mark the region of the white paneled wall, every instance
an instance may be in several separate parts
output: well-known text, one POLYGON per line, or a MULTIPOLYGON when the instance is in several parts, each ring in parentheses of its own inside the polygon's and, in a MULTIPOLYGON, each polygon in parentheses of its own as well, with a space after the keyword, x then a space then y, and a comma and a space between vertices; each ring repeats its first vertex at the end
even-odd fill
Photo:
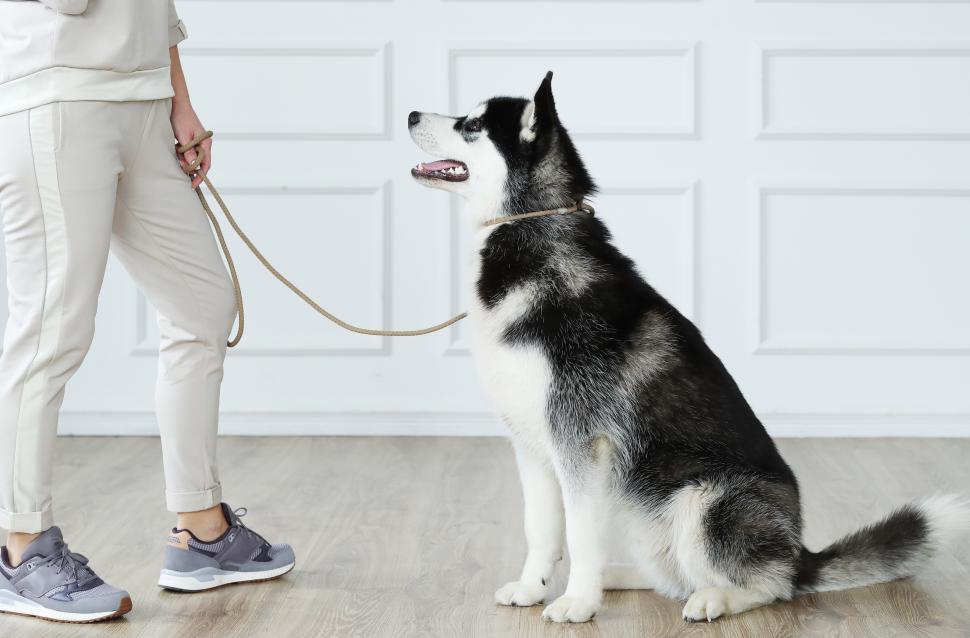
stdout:
MULTIPOLYGON (((594 204, 649 280, 699 323, 773 433, 813 435, 970 434, 970 1, 891 0, 549 0, 312 0, 290 1, 178 0, 191 36, 182 48, 194 101, 206 124, 216 130, 214 177, 242 223, 270 258, 323 303, 353 322, 406 328, 438 322, 466 305, 469 241, 456 201, 411 183, 408 168, 424 158, 407 137, 406 117, 409 110, 465 111, 490 94, 530 95, 547 69, 554 69, 558 107, 603 191, 594 204)), ((500 431, 477 387, 464 328, 408 341, 370 338, 337 331, 291 297, 234 244, 248 301, 248 337, 229 358, 224 390, 224 433, 492 433, 500 431)), ((94 350, 68 390, 62 432, 138 433, 151 431, 156 332, 152 311, 114 264, 105 283, 94 350)))

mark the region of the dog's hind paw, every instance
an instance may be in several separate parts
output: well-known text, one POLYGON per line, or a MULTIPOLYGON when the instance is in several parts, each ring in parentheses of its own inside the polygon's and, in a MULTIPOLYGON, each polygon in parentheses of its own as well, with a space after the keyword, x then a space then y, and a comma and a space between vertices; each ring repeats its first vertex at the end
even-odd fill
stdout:
POLYGON ((495 592, 495 600, 497 604, 509 606, 530 606, 542 603, 546 594, 547 587, 544 585, 530 584, 519 581, 515 581, 506 584, 495 592))
POLYGON ((564 596, 559 598, 545 608, 542 615, 544 619, 561 623, 568 622, 577 623, 589 621, 600 608, 600 602, 583 598, 564 596))

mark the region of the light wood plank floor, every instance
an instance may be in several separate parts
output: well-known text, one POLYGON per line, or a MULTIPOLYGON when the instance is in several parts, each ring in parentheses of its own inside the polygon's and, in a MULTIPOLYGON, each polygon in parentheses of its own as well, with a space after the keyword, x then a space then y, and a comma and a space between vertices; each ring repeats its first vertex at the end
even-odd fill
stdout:
MULTIPOLYGON (((524 609, 497 608, 491 601, 495 588, 516 576, 524 553, 521 501, 512 454, 506 442, 494 439, 400 438, 225 438, 219 449, 227 501, 251 509, 247 522, 274 541, 288 541, 297 549, 298 568, 283 580, 188 595, 160 591, 155 584, 170 517, 164 510, 158 440, 150 438, 67 438, 58 441, 56 472, 56 516, 74 550, 87 554, 103 577, 131 591, 135 609, 124 619, 94 626, 61 625, 0 614, 0 636, 24 638, 39 636, 205 636, 431 637, 522 636, 611 637, 760 636, 970 636, 970 543, 945 550, 915 579, 851 591, 808 596, 712 623, 687 625, 680 620, 681 604, 649 592, 607 593, 605 607, 592 623, 565 627, 542 622, 540 607, 524 609)), ((939 491, 966 490, 970 484, 970 440, 781 440, 781 449, 801 479, 807 523, 807 544, 815 549, 909 499, 939 491)))

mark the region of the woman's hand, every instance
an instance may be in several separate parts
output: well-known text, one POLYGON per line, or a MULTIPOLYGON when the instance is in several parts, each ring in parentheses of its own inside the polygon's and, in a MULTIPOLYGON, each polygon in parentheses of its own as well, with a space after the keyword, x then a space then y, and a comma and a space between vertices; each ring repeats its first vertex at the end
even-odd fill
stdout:
MULTIPOLYGON (((171 73, 173 92, 171 122, 174 133, 179 145, 184 145, 206 131, 191 104, 177 46, 170 48, 171 73)), ((182 170, 192 177, 192 189, 198 188, 212 164, 212 138, 201 141, 198 147, 186 151, 178 157, 182 170), (201 155, 201 161, 197 168, 193 168, 201 155)))
MULTIPOLYGON (((189 101, 173 100, 171 123, 176 139, 180 145, 188 143, 198 135, 206 131, 189 101)), ((178 158, 183 171, 192 176, 192 189, 198 188, 212 164, 212 139, 210 138, 200 143, 197 148, 187 150, 184 154, 179 154, 178 158), (200 153, 196 149, 201 149, 201 162, 196 170, 192 168, 195 164, 200 153)))

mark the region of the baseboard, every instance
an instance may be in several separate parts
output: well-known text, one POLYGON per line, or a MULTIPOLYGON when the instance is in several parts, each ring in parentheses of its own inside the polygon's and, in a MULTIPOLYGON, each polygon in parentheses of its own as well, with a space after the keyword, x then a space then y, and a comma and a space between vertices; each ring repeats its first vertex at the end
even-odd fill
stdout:
POLYGON ((758 415, 769 432, 774 437, 917 437, 963 438, 970 437, 970 414, 797 414, 768 413, 758 415))
MULTIPOLYGON (((316 412, 307 413, 275 412, 227 413, 221 415, 220 433, 224 435, 257 436, 501 436, 505 432, 498 418, 488 413, 464 412, 316 412)), ((775 437, 970 437, 970 414, 792 414, 766 413, 761 418, 769 432, 775 437)), ((63 435, 92 436, 149 436, 158 434, 154 414, 150 412, 68 412, 61 415, 59 432, 63 435)))
MULTIPOLYGON (((220 434, 234 436, 499 436, 503 434, 502 424, 492 414, 483 413, 416 412, 316 412, 304 413, 290 412, 227 412, 220 415, 220 434)), ((61 416, 59 430, 60 435, 93 436, 135 436, 158 435, 158 430, 154 414, 149 412, 64 412, 61 416)))

